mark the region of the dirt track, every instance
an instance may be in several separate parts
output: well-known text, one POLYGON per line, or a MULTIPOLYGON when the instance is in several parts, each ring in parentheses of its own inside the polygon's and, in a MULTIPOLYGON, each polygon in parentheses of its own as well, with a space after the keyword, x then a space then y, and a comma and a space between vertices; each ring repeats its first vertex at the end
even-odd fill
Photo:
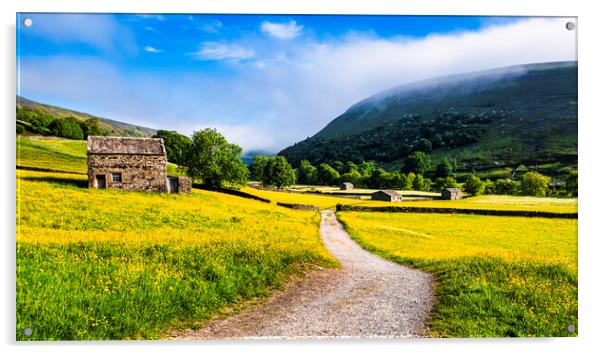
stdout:
POLYGON ((352 240, 337 220, 334 212, 327 210, 322 212, 320 231, 325 245, 342 265, 344 269, 315 271, 303 278, 292 282, 283 290, 277 292, 261 304, 227 318, 213 320, 199 330, 187 330, 169 334, 169 338, 180 339, 280 338, 359 337, 412 337, 424 335, 425 321, 433 305, 432 276, 426 273, 399 265, 376 256, 364 250, 352 240))

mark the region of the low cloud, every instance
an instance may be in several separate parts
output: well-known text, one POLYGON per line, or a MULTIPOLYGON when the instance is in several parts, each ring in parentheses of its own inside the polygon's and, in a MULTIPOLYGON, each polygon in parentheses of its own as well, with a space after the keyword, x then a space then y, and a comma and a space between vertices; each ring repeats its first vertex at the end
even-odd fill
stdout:
POLYGON ((261 30, 265 33, 275 38, 285 40, 292 39, 299 36, 302 32, 303 26, 297 25, 296 21, 292 20, 287 23, 278 23, 270 22, 266 21, 261 24, 261 30))
POLYGON ((141 69, 133 73, 123 71, 112 62, 78 57, 23 58, 21 62, 20 91, 24 96, 112 118, 155 128, 174 129, 186 134, 205 127, 215 127, 231 141, 249 149, 265 149, 276 151, 314 134, 356 102, 391 87, 419 80, 446 75, 528 63, 577 60, 575 31, 567 31, 564 26, 568 18, 536 18, 488 26, 479 30, 433 35, 418 39, 398 38, 383 39, 372 35, 351 35, 335 41, 306 40, 285 42, 281 47, 266 38, 236 42, 204 42, 194 56, 203 60, 219 60, 232 63, 246 61, 256 65, 231 66, 227 76, 200 71, 158 73, 141 69))

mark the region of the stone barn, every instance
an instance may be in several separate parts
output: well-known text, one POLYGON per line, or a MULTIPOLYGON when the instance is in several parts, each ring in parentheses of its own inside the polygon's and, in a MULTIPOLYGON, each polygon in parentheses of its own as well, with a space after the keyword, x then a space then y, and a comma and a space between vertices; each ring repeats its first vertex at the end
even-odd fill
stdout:
POLYGON ((462 191, 458 188, 447 188, 443 190, 441 194, 441 198, 445 200, 458 200, 462 199, 462 191))
POLYGON ((345 182, 340 185, 340 190, 353 190, 353 184, 349 182, 345 182))
POLYGON ((192 182, 189 177, 173 176, 167 176, 167 159, 163 139, 157 138, 109 137, 103 137, 89 136, 87 143, 88 165, 88 188, 109 189, 119 189, 131 191, 141 191, 175 193, 191 193, 192 182))
POLYGON ((402 195, 392 190, 381 190, 371 194, 371 199, 374 200, 393 202, 401 202, 402 200, 402 195))

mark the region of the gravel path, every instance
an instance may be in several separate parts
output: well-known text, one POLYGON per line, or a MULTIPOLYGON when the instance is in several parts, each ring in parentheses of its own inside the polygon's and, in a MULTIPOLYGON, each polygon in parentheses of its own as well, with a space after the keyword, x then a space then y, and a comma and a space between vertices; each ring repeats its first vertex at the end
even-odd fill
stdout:
POLYGON ((433 305, 432 278, 430 274, 402 266, 383 259, 364 250, 351 239, 336 218, 334 212, 327 210, 322 212, 320 231, 324 244, 342 265, 343 269, 314 271, 302 279, 297 279, 259 305, 224 319, 214 319, 199 330, 187 330, 169 334, 170 339, 184 339, 273 338, 343 337, 412 337, 424 335, 425 321, 433 305))

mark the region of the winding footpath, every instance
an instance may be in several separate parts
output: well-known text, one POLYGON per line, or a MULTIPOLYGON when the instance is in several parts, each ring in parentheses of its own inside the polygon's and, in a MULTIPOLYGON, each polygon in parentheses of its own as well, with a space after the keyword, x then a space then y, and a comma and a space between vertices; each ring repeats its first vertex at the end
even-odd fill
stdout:
POLYGON ((342 265, 343 269, 329 269, 311 272, 305 278, 292 281, 283 291, 278 291, 261 304, 224 319, 214 319, 198 330, 179 331, 168 336, 172 339, 216 339, 267 338, 374 337, 415 337, 424 335, 426 320, 433 306, 433 280, 430 274, 396 264, 367 252, 351 239, 331 210, 324 210, 322 214, 320 231, 324 244, 342 265))

